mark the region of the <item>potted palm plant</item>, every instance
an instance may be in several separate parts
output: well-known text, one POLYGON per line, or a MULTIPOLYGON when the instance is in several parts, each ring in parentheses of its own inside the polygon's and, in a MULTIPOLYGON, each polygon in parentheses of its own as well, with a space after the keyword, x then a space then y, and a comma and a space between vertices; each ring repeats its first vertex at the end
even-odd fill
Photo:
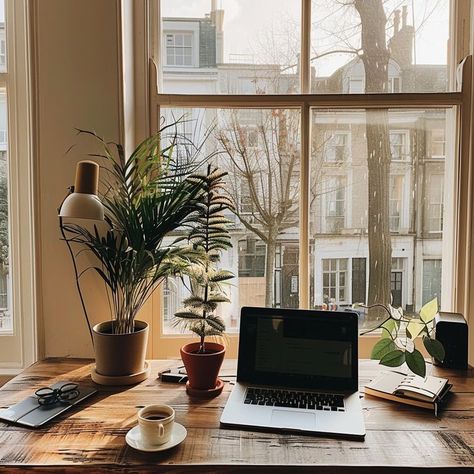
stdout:
MULTIPOLYGON (((97 190, 83 184, 76 173, 76 190, 67 197, 60 210, 60 227, 64 241, 67 243, 74 266, 77 286, 93 342, 96 359, 96 367, 92 374, 94 379, 102 383, 125 383, 129 379, 131 384, 144 379, 146 375, 137 379, 134 375, 145 374, 145 359, 148 330, 148 323, 136 319, 139 311, 164 278, 174 272, 177 264, 191 260, 194 254, 189 248, 177 244, 178 238, 171 236, 191 222, 201 210, 204 193, 203 183, 195 179, 188 179, 189 170, 172 157, 177 141, 176 137, 164 140, 164 134, 172 130, 172 124, 164 127, 156 134, 142 142, 126 160, 122 146, 109 144, 93 132, 79 131, 92 137, 99 142, 102 152, 92 155, 101 161, 101 189, 98 194, 103 207, 102 213, 106 228, 64 222, 64 217, 72 217, 67 212, 72 206, 68 199, 79 193, 81 207, 89 206, 89 201, 85 202, 88 191, 97 202, 97 190), (105 283, 109 304, 111 308, 111 319, 91 327, 81 292, 80 277, 88 270, 94 270, 105 283), (89 266, 80 272, 75 258, 77 254, 73 250, 77 245, 82 253, 85 249, 92 257, 89 266), (170 145, 161 146, 164 141, 170 145)), ((86 162, 85 166, 92 168, 98 165, 93 162, 86 162)))
POLYGON ((189 241, 197 257, 194 263, 185 267, 183 273, 189 278, 191 295, 183 301, 184 308, 175 313, 175 322, 198 336, 200 341, 187 344, 181 348, 181 355, 188 377, 187 389, 189 394, 200 397, 210 397, 218 395, 222 391, 223 383, 217 377, 225 355, 225 346, 207 339, 213 336, 222 336, 225 330, 224 320, 215 312, 220 303, 230 302, 222 286, 234 276, 230 271, 218 268, 221 252, 232 247, 228 226, 232 222, 225 217, 225 212, 233 208, 232 201, 221 192, 224 186, 223 177, 227 174, 209 165, 205 175, 192 175, 189 179, 204 188, 203 199, 200 201, 198 215, 189 234, 189 241))

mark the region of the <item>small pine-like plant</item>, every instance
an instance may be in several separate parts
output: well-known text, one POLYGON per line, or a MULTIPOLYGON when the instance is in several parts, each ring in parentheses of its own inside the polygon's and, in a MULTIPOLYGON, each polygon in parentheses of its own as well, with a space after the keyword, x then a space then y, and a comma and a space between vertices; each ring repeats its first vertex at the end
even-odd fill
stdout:
POLYGON ((225 211, 233 209, 233 204, 230 198, 222 193, 225 183, 223 177, 228 174, 208 164, 206 175, 194 174, 187 179, 203 185, 204 194, 200 200, 199 207, 196 217, 192 219, 189 241, 195 253, 194 263, 187 266, 182 270, 183 274, 189 277, 191 295, 183 301, 184 307, 175 314, 175 323, 183 328, 196 334, 200 339, 200 346, 199 353, 205 353, 205 338, 211 336, 222 336, 225 330, 225 324, 222 318, 215 313, 219 303, 230 302, 222 286, 235 276, 232 272, 218 268, 222 251, 232 248, 229 229, 230 220, 225 217, 225 211))

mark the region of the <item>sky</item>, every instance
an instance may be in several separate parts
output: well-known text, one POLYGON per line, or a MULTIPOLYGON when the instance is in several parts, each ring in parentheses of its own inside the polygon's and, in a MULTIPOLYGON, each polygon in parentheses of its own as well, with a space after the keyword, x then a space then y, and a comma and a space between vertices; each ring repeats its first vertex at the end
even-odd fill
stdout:
MULTIPOLYGON (((217 0, 218 7, 224 9, 224 52, 226 61, 238 62, 238 58, 251 58, 256 62, 275 62, 285 65, 294 64, 300 43, 300 0, 217 0)), ((421 64, 446 64, 449 17, 449 0, 385 0, 386 13, 404 5, 408 6, 408 24, 414 24, 416 32, 416 63, 421 64)), ((341 0, 313 0, 312 37, 313 55, 319 55, 333 49, 348 49, 348 46, 356 46, 360 36, 357 32, 358 18, 353 7, 341 5, 341 0)), ((211 10, 211 0, 162 0, 162 17, 202 17, 211 10)), ((331 74, 336 69, 350 60, 353 56, 346 54, 333 54, 312 62, 318 74, 323 76, 331 74)), ((392 32, 393 15, 388 18, 389 36, 392 32)))

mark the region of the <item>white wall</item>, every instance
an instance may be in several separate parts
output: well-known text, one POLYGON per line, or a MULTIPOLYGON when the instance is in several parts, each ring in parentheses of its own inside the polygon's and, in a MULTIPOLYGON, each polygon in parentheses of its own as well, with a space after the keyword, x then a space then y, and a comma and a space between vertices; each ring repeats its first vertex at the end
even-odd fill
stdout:
MULTIPOLYGON (((91 141, 76 136, 75 127, 94 130, 109 140, 120 140, 120 99, 121 95, 119 67, 119 0, 37 0, 35 4, 36 14, 34 21, 37 51, 37 75, 38 113, 37 136, 38 141, 37 178, 38 229, 40 270, 39 277, 39 292, 42 296, 40 311, 43 319, 44 337, 43 352, 45 356, 92 356, 91 345, 74 284, 72 269, 65 244, 61 242, 58 228, 57 209, 65 195, 67 186, 73 183, 75 163, 94 148, 91 141), (79 144, 66 157, 65 152, 72 144, 79 144)), ((109 318, 103 314, 104 307, 96 302, 101 288, 91 287, 88 302, 92 310, 92 316, 96 321, 109 318)))

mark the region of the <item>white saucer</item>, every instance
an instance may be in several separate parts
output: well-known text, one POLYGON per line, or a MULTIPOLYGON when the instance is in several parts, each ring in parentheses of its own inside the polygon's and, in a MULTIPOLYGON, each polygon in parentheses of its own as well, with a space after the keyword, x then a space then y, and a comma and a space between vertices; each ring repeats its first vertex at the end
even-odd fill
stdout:
POLYGON ((167 450, 176 446, 182 442, 187 436, 187 431, 185 427, 178 423, 174 422, 173 429, 171 436, 169 441, 163 444, 151 447, 145 447, 142 443, 140 430, 138 425, 128 431, 125 438, 128 445, 137 450, 148 452, 157 452, 167 450))

